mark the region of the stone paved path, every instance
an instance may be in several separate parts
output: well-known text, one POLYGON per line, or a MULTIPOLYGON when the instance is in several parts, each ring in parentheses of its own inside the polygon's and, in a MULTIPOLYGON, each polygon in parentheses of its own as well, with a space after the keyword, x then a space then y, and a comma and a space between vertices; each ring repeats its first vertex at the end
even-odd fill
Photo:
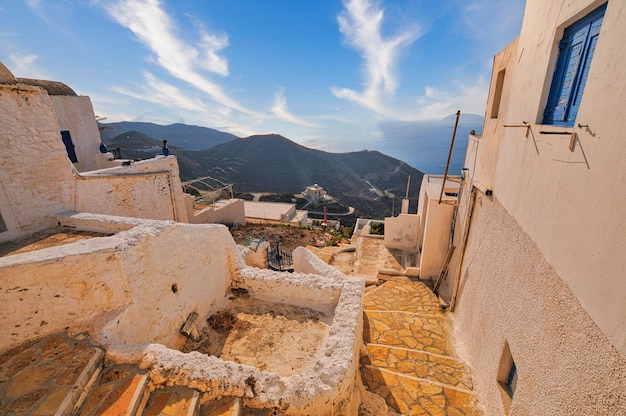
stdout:
POLYGON ((481 415, 476 402, 470 371, 454 354, 450 336, 450 320, 442 313, 435 295, 423 283, 402 279, 388 281, 365 295, 364 304, 364 341, 368 354, 361 359, 361 372, 363 383, 371 391, 383 397, 390 408, 404 415, 481 415))

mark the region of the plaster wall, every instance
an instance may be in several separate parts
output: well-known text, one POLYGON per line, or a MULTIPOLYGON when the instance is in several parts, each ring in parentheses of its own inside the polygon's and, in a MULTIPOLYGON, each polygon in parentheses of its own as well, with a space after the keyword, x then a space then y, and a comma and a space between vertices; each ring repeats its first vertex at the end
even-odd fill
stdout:
POLYGON ((233 259, 240 254, 226 226, 214 224, 197 225, 164 222, 155 224, 152 229, 144 229, 142 238, 126 250, 120 270, 127 281, 126 285, 132 296, 132 304, 114 320, 104 327, 99 336, 104 344, 116 343, 130 345, 157 342, 169 348, 179 348, 186 340, 178 331, 191 312, 196 312, 202 317, 207 317, 226 303, 226 292, 231 283, 231 275, 241 264, 233 259))
POLYGON ((413 214, 401 214, 396 217, 391 217, 385 218, 385 222, 384 245, 388 248, 396 248, 408 251, 418 252, 420 221, 420 216, 413 214))
POLYGON ((505 343, 508 342, 512 357, 517 367, 518 382, 508 415, 591 415, 626 414, 626 359, 597 325, 555 268, 548 263, 538 247, 500 203, 479 195, 477 199, 462 274, 454 325, 457 340, 462 341, 457 350, 462 358, 473 368, 477 390, 487 415, 505 415, 497 379, 505 343))
MULTIPOLYGON (((454 208, 453 203, 456 203, 456 198, 443 196, 442 203, 438 203, 442 184, 435 182, 423 184, 422 182, 422 187, 424 191, 420 199, 420 203, 426 205, 421 212, 425 212, 424 228, 421 243, 420 268, 420 278, 424 279, 436 277, 440 274, 442 267, 447 256, 454 208), (451 203, 443 203, 444 200, 451 203)), ((451 188, 449 189, 458 192, 458 184, 456 184, 456 189, 451 188)))
MULTIPOLYGON (((489 95, 484 119, 484 123, 481 136, 470 135, 468 147, 464 166, 469 169, 469 173, 473 176, 473 181, 479 182, 489 189, 493 189, 495 169, 497 163, 500 146, 502 128, 511 129, 518 133, 526 134, 526 127, 504 127, 508 123, 504 120, 510 96, 510 86, 514 74, 518 48, 518 39, 516 39, 494 57, 489 95), (498 87, 498 77, 503 75, 502 85, 498 87)), ((523 121, 530 120, 517 120, 514 125, 522 125, 523 121)))
POLYGON ((127 166, 122 166, 84 173, 76 177, 76 211, 112 215, 161 220, 175 220, 179 222, 188 222, 187 212, 179 176, 178 164, 175 156, 161 157, 137 162, 127 166))
MULTIPOLYGON (((11 320, 0 320, 0 332, 7 335, 0 339, 0 351, 32 338, 63 330, 67 327, 83 327, 94 331, 119 314, 105 329, 105 338, 112 335, 128 343, 147 342, 152 337, 159 337, 167 345, 185 341, 177 331, 192 310, 206 314, 220 302, 224 301, 226 289, 230 283, 232 269, 242 265, 232 260, 237 247, 225 226, 217 225, 193 225, 139 220, 132 228, 108 237, 98 237, 56 247, 0 258, 0 285, 9 289, 0 292, 0 316, 12 316, 11 320), (190 247, 194 254, 190 256, 190 247)), ((77 217, 57 218, 64 224, 86 225, 85 229, 101 231, 127 227, 133 223, 123 222, 114 227, 114 217, 77 213, 77 217)))
POLYGON ((540 124, 546 103, 558 52, 557 46, 565 28, 605 2, 585 0, 559 1, 528 0, 515 60, 516 66, 510 86, 510 97, 503 121, 509 124, 518 124, 525 120, 532 124, 529 138, 524 137, 525 129, 503 129, 494 182, 494 193, 505 208, 536 243, 545 258, 555 269, 579 300, 581 305, 622 353, 626 355, 626 281, 623 277, 626 269, 626 208, 618 196, 626 186, 626 149, 623 138, 626 123, 623 114, 626 49, 622 46, 626 37, 626 2, 609 0, 575 127, 565 128, 540 124), (570 152, 570 133, 576 133, 576 140, 570 152), (560 135, 541 134, 542 130, 568 133, 560 135))
POLYGON ((107 159, 114 157, 109 153, 102 154, 99 149, 101 140, 96 120, 90 98, 86 96, 51 96, 50 98, 53 104, 55 113, 59 124, 60 131, 68 130, 74 144, 78 162, 74 165, 78 171, 82 172, 101 169, 115 165, 107 159))
POLYGON ((204 209, 199 212, 194 213, 192 204, 190 213, 188 209, 188 217, 191 223, 210 223, 233 224, 245 224, 246 222, 244 203, 243 199, 231 199, 227 200, 220 200, 215 204, 204 209))
POLYGON ((9 237, 18 233, 40 229, 52 225, 53 221, 51 214, 71 208, 74 204, 74 189, 72 167, 61 139, 59 126, 56 119, 52 103, 47 93, 40 88, 19 84, 0 84, 0 146, 3 150, 3 156, 0 160, 0 211, 7 228, 7 233, 9 237))

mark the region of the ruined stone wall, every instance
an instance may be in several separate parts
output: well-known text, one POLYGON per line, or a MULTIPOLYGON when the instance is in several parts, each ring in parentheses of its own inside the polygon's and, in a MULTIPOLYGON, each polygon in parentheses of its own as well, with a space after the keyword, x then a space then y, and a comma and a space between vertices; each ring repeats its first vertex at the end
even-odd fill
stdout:
POLYGON ((167 346, 185 342, 178 330, 192 310, 205 316, 223 300, 234 268, 239 267, 233 259, 236 246, 226 227, 219 225, 193 225, 159 221, 137 220, 87 214, 76 214, 68 219, 57 217, 60 223, 86 229, 104 231, 132 227, 108 237, 98 237, 60 246, 0 258, 0 272, 2 287, 7 289, 0 292, 0 316, 11 316, 10 320, 0 320, 0 333, 7 335, 0 339, 0 351, 32 338, 69 328, 83 328, 92 332, 99 332, 107 321, 113 322, 106 328, 105 334, 127 344, 151 342, 157 339, 167 346))

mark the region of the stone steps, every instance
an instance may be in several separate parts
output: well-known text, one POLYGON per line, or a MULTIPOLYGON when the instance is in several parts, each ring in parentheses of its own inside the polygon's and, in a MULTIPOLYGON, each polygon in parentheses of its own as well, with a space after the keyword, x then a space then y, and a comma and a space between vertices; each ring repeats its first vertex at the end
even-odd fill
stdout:
POLYGON ((0 355, 0 414, 4 416, 104 416, 274 416, 274 409, 248 409, 243 406, 240 398, 226 397, 219 400, 203 401, 201 393, 188 387, 175 387, 155 388, 150 385, 148 372, 130 364, 105 365, 105 351, 91 345, 87 337, 72 338, 63 333, 57 333, 28 342, 5 352, 0 355))
POLYGON ((480 415, 469 368, 455 356, 451 334, 451 321, 442 312, 436 297, 423 283, 405 279, 388 281, 366 293, 364 301, 364 334, 365 352, 361 358, 361 373, 363 384, 372 392, 382 397, 391 409, 404 415, 480 415))
POLYGON ((31 341, 4 352, 0 357, 0 415, 21 415, 25 416, 53 414, 62 415, 71 415, 84 396, 83 392, 88 389, 98 375, 105 354, 101 349, 91 346, 87 339, 71 338, 64 334, 58 333, 31 341))

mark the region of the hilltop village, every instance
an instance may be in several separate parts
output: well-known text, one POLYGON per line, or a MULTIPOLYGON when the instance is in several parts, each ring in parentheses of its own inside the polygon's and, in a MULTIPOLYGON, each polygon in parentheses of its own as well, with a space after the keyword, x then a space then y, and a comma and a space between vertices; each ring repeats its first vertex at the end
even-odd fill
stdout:
MULTIPOLYGON (((306 216, 289 204, 263 205, 254 216, 243 200, 233 197, 211 198, 184 192, 176 155, 161 154, 142 161, 121 160, 102 147, 90 97, 77 95, 68 85, 56 81, 24 79, 0 63, 0 144, 5 151, 0 166, 0 414, 11 415, 618 415, 626 414, 626 209, 619 196, 626 183, 623 105, 626 67, 626 3, 614 0, 528 0, 520 36, 495 56, 482 135, 469 135, 464 170, 422 178, 416 213, 405 198, 398 214, 382 219, 359 218, 348 241, 333 246, 323 242, 285 252, 254 236, 239 245, 224 224, 263 222, 302 224, 306 216)), ((302 192, 312 199, 324 197, 324 189, 313 185, 302 192)))

